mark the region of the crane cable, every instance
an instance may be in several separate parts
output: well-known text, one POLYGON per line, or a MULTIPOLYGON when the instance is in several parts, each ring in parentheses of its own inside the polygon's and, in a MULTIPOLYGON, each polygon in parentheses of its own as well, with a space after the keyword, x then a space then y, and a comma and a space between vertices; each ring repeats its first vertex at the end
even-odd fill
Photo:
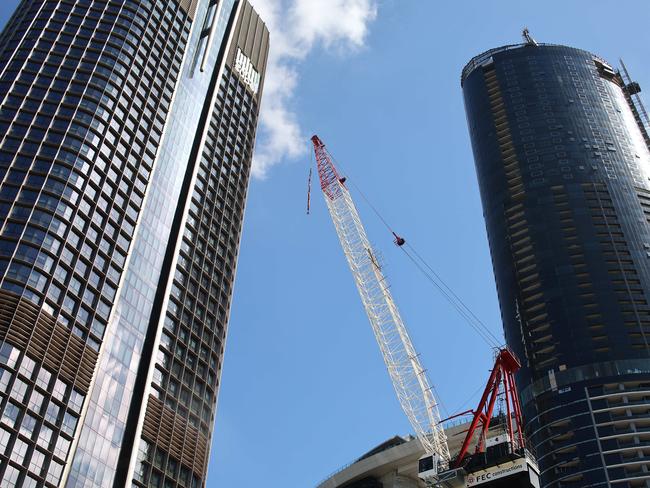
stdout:
MULTIPOLYGON (((466 305, 433 270, 431 275, 404 247, 400 247, 411 261, 443 296, 454 308, 458 313, 489 347, 494 348, 498 348, 500 344, 494 335, 480 320, 476 319, 474 314, 466 305)), ((425 267, 430 268, 424 260, 425 267)), ((409 249, 415 249, 409 245, 409 249)))
POLYGON ((485 384, 481 383, 476 389, 460 406, 455 409, 455 411, 460 412, 465 407, 472 402, 477 395, 485 388, 485 384))
MULTIPOLYGON (((465 303, 415 249, 410 243, 406 243, 406 246, 401 245, 399 247, 416 267, 425 277, 443 296, 452 306, 457 312, 490 348, 498 349, 502 343, 490 330, 471 310, 465 303), (410 252, 404 247, 408 247, 410 252)), ((349 182, 388 230, 399 240, 398 234, 393 229, 382 215, 356 183, 348 175, 346 182, 349 182)), ((339 168, 344 168, 327 149, 325 149, 339 168)))

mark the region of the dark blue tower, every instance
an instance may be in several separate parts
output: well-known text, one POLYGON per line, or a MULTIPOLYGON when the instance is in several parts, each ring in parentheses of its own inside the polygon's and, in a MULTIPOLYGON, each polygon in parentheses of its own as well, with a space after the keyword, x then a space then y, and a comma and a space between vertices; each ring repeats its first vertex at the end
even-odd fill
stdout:
POLYGON ((650 477, 650 161, 646 130, 631 97, 638 90, 603 60, 586 51, 558 45, 539 45, 531 39, 526 43, 493 49, 472 59, 462 72, 462 85, 506 339, 524 365, 517 378, 523 405, 528 439, 538 455, 543 487, 649 486, 650 477))

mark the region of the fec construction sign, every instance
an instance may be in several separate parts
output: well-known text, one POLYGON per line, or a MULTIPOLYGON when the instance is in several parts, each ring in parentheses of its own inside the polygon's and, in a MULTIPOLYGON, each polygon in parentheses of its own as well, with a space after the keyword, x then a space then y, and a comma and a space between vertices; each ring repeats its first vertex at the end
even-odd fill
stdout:
POLYGON ((529 470, 525 457, 514 461, 505 463, 472 473, 467 474, 466 485, 468 487, 472 487, 482 485, 498 479, 529 470))

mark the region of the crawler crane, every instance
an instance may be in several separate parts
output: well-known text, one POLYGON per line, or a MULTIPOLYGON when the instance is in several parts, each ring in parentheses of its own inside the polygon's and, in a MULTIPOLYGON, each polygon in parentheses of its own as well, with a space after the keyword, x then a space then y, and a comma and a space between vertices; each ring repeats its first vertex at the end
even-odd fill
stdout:
MULTIPOLYGON (((438 407, 438 400, 411 340, 390 291, 377 256, 370 244, 363 225, 346 184, 346 178, 338 172, 328 151, 318 136, 314 135, 312 140, 320 184, 330 214, 399 401, 425 452, 419 463, 419 476, 427 486, 454 487, 481 485, 475 472, 487 467, 484 462, 469 468, 469 451, 472 443, 476 442, 476 453, 484 453, 499 442, 486 438, 496 402, 500 396, 506 405, 506 436, 502 436, 508 446, 506 454, 511 461, 522 457, 519 453, 524 450, 521 414, 518 397, 514 385, 514 373, 520 366, 514 355, 506 348, 498 349, 494 368, 477 409, 463 414, 474 414, 459 454, 452 460, 438 407)), ((523 461, 515 471, 533 471, 533 461, 523 461)), ((402 247, 405 240, 393 231, 394 243, 402 247)), ((534 487, 539 485, 531 484, 509 484, 508 486, 534 487)))

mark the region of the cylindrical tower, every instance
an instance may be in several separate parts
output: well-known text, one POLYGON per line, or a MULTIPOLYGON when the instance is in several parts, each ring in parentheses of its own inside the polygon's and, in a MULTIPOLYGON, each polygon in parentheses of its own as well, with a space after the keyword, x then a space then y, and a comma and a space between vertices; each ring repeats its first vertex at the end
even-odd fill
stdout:
POLYGON ((523 404, 528 438, 539 457, 543 486, 646 486, 650 481, 650 209, 650 155, 623 78, 603 60, 586 51, 558 45, 539 45, 533 42, 497 48, 473 58, 462 72, 462 84, 506 340, 519 356, 523 366, 517 378, 523 404))

